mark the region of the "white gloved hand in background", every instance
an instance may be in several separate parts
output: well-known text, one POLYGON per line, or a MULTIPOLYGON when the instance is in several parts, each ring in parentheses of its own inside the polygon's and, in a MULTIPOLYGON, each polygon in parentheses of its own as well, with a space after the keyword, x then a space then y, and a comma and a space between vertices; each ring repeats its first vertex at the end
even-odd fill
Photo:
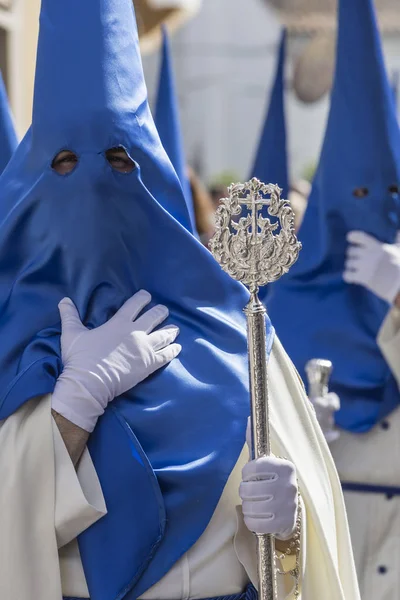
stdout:
POLYGON ((336 393, 330 392, 324 396, 312 398, 310 400, 315 410, 316 416, 323 433, 327 442, 330 443, 336 440, 340 435, 339 431, 335 428, 335 414, 340 408, 340 400, 336 393))
MULTIPOLYGON (((298 489, 295 466, 290 461, 272 456, 264 457, 248 462, 242 470, 242 482, 239 489, 239 494, 242 500, 242 509, 245 523, 248 529, 254 533, 261 534, 271 534, 282 540, 287 540, 291 538, 295 529, 298 510, 298 489)), ((252 436, 248 425, 247 436, 248 445, 252 436)))
POLYGON ((181 350, 181 346, 173 343, 179 334, 179 329, 175 326, 170 326, 154 331, 167 317, 169 313, 165 306, 159 305, 138 316, 151 300, 150 294, 144 291, 140 291, 127 301, 107 323, 95 329, 89 330, 82 323, 76 308, 72 301, 66 298, 61 301, 59 307, 62 323, 61 350, 64 369, 56 383, 52 399, 52 408, 67 419, 88 432, 92 432, 98 419, 112 400, 131 389, 150 375, 177 357, 181 350))
POLYGON ((400 290, 400 247, 396 244, 385 244, 378 241, 378 240, 362 231, 352 231, 346 236, 350 244, 348 248, 344 274, 343 275, 344 280, 349 283, 362 285, 390 304, 393 304, 400 290))

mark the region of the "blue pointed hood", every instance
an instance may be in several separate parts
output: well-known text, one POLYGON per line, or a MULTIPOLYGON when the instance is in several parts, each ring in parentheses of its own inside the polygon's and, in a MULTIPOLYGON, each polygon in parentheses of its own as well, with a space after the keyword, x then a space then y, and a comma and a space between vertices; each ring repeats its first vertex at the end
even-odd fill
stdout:
POLYGON ((8 100, 7 94, 1 73, 0 74, 0 174, 3 172, 18 144, 17 136, 14 125, 8 100))
POLYGON ((51 392, 61 371, 59 301, 69 295, 87 327, 97 327, 109 319, 130 296, 140 289, 149 290, 155 303, 163 303, 170 308, 170 322, 180 326, 181 357, 109 406, 90 438, 89 445, 109 513, 78 538, 91 600, 133 600, 158 581, 197 540, 208 524, 244 444, 247 417, 249 413, 246 334, 243 307, 249 296, 243 287, 224 274, 211 255, 181 223, 188 214, 180 183, 162 146, 149 110, 140 57, 132 0, 42 0, 32 127, 14 154, 1 179, 0 192, 0 390, 0 419, 5 419, 29 399, 51 392), (136 164, 135 170, 124 174, 113 170, 106 157, 106 150, 123 145, 136 164), (52 168, 53 158, 63 149, 74 150, 78 160, 74 170, 63 177, 52 168))
POLYGON ((282 197, 287 199, 289 194, 289 183, 286 127, 284 99, 284 76, 286 49, 286 30, 284 29, 282 33, 279 49, 276 73, 269 104, 262 132, 251 173, 251 177, 256 177, 264 182, 277 183, 283 190, 282 197))
POLYGON ((303 375, 305 362, 313 357, 333 360, 334 368, 332 387, 342 398, 342 408, 338 415, 338 424, 353 431, 366 431, 400 402, 398 389, 376 342, 377 334, 389 307, 363 287, 346 284, 342 278, 347 247, 346 236, 350 230, 363 230, 384 242, 393 243, 400 225, 399 195, 396 191, 400 183, 400 134, 394 107, 392 92, 385 68, 379 34, 372 0, 340 0, 336 72, 325 139, 308 206, 300 234, 303 247, 299 260, 289 273, 274 286, 268 306, 275 326, 290 355, 303 375))
POLYGON ((141 136, 140 151, 143 155, 142 178, 155 197, 162 197, 165 208, 183 224, 189 225, 189 217, 186 206, 178 204, 175 195, 176 176, 168 165, 168 159, 160 144, 152 122, 149 117, 149 109, 135 22, 131 7, 123 0, 107 1, 97 8, 83 7, 79 10, 79 18, 70 11, 64 11, 52 0, 43 0, 41 13, 34 98, 32 133, 32 154, 35 158, 35 165, 44 167, 49 156, 64 148, 74 149, 79 147, 81 152, 94 148, 103 150, 119 145, 129 148, 137 131, 141 136), (157 169, 152 166, 151 173, 146 172, 150 157, 155 151, 158 155, 157 169), (90 35, 90 42, 83 50, 80 42, 90 35))
POLYGON ((162 56, 159 83, 155 114, 155 122, 162 144, 180 180, 191 220, 192 231, 196 231, 195 217, 191 190, 187 173, 187 164, 184 151, 183 139, 179 114, 179 108, 172 62, 170 44, 167 30, 163 26, 162 56))

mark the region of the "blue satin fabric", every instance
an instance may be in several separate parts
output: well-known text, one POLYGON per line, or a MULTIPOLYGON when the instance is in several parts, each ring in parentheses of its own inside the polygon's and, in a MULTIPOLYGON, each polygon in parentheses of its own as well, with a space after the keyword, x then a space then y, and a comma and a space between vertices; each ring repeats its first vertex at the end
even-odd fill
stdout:
POLYGON ((190 185, 187 173, 187 164, 185 156, 179 113, 179 107, 172 61, 170 45, 168 34, 164 26, 160 75, 158 91, 155 114, 155 123, 163 146, 176 172, 181 183, 190 218, 190 223, 182 222, 183 225, 193 232, 196 232, 196 225, 193 201, 190 185))
POLYGON ((325 140, 308 207, 299 236, 304 245, 298 263, 273 287, 267 305, 276 330, 289 354, 304 378, 306 361, 313 358, 329 358, 334 364, 331 387, 341 398, 342 406, 336 417, 338 425, 355 433, 367 431, 394 409, 400 402, 398 387, 375 341, 389 306, 363 287, 345 284, 342 277, 347 246, 346 235, 350 230, 362 230, 385 242, 393 243, 400 228, 400 206, 398 194, 391 193, 390 186, 400 185, 400 133, 394 109, 392 94, 384 66, 381 45, 371 0, 339 0, 339 30, 336 73, 325 140), (368 188, 368 195, 362 198, 354 197, 354 189, 362 187, 368 188))
POLYGON ((14 125, 8 100, 7 94, 1 73, 0 74, 0 174, 3 172, 18 144, 17 136, 14 125))
MULTIPOLYGON (((53 0, 43 0, 32 128, 21 143, 0 180, 0 361, 0 420, 8 417, 29 399, 52 391, 61 369, 58 303, 65 295, 73 299, 85 324, 92 329, 107 321, 131 295, 142 288, 152 293, 154 303, 163 303, 171 309, 168 322, 178 324, 183 348, 180 358, 110 405, 91 436, 89 446, 105 497, 108 514, 79 537, 79 544, 91 600, 133 600, 159 580, 198 539, 208 524, 244 444, 249 401, 245 323, 242 309, 248 298, 246 290, 223 273, 208 251, 177 221, 187 210, 179 182, 163 149, 149 112, 131 0, 70 0, 69 4, 53 0), (130 175, 113 171, 105 157, 106 149, 122 145, 138 165, 130 175), (60 177, 51 167, 53 157, 64 148, 74 150, 80 160, 73 173, 60 177)), ((270 343, 274 332, 268 322, 268 336, 270 343)))

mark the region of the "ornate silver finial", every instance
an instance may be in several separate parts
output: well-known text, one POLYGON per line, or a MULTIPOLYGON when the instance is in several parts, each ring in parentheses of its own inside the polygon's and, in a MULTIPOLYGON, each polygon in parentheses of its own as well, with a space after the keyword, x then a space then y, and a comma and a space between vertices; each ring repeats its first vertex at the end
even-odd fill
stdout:
POLYGON ((253 292, 257 292, 259 287, 278 280, 283 274, 287 273, 298 257, 302 245, 297 240, 294 230, 294 214, 288 201, 281 199, 281 189, 276 185, 263 183, 254 177, 250 182, 233 184, 228 189, 230 197, 222 199, 216 212, 215 223, 216 232, 210 242, 210 250, 223 269, 233 278, 242 282, 253 292), (268 217, 274 217, 273 221, 268 217))

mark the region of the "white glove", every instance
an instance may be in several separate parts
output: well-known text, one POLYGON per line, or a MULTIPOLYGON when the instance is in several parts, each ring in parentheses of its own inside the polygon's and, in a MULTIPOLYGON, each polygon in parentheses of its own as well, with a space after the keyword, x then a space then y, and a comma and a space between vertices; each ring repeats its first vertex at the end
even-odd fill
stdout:
POLYGON ((98 419, 103 413, 109 402, 131 389, 157 370, 167 364, 181 352, 181 346, 173 343, 180 332, 176 326, 170 326, 153 332, 167 317, 169 312, 165 306, 159 305, 147 311, 136 320, 139 314, 151 300, 150 294, 144 291, 140 291, 127 301, 115 315, 105 324, 95 329, 89 330, 82 323, 75 305, 67 297, 58 304, 62 323, 61 350, 64 369, 57 381, 52 398, 52 408, 67 419, 88 432, 92 432, 98 419))
POLYGON ((400 291, 400 247, 396 244, 385 244, 380 242, 371 236, 361 231, 352 231, 347 235, 347 239, 350 243, 348 248, 344 274, 343 275, 344 280, 348 283, 363 285, 382 299, 392 304, 400 291))
POLYGON ((315 410, 316 416, 323 433, 327 442, 330 443, 336 440, 340 435, 339 431, 335 428, 335 420, 334 415, 340 408, 340 400, 336 393, 331 392, 322 397, 309 398, 315 410))
MULTIPOLYGON (((242 480, 239 490, 239 494, 242 500, 242 509, 246 526, 251 532, 259 534, 271 534, 282 540, 290 539, 295 530, 298 508, 298 489, 295 465, 289 461, 272 456, 249 461, 242 470, 242 480)), ((247 434, 248 444, 251 438, 249 424, 247 434)))

